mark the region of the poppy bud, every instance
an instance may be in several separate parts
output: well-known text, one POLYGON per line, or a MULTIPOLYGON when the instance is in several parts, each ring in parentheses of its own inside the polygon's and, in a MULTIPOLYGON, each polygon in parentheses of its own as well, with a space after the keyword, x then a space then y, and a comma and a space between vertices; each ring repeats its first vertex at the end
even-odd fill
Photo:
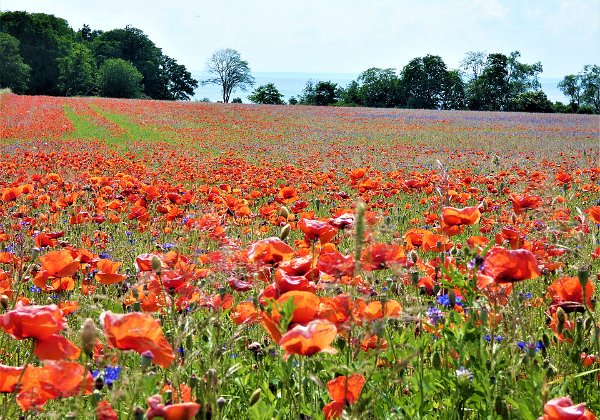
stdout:
POLYGON ((418 285, 419 277, 419 273, 416 271, 415 271, 411 273, 411 279, 414 286, 416 286, 418 285))
POLYGON ((160 259, 156 256, 154 255, 151 260, 151 265, 154 272, 159 275, 162 273, 162 265, 160 259))
POLYGON ((98 331, 95 323, 92 318, 87 318, 84 322, 80 336, 81 336, 82 348, 85 354, 92 358, 94 352, 94 348, 98 337, 98 331))
POLYGON ((356 211, 355 222, 355 261, 358 263, 360 261, 362 249, 362 245, 364 237, 365 227, 365 206, 362 202, 358 202, 356 206, 355 213, 356 211))
POLYGON ((0 304, 4 310, 7 310, 9 305, 9 300, 8 296, 3 294, 3 295, 0 296, 0 304))
POLYGON ((286 206, 281 206, 279 210, 279 215, 287 220, 289 215, 289 211, 286 206))
POLYGON ((453 289, 450 289, 448 293, 449 302, 450 308, 454 308, 456 303, 456 297, 453 289))
POLYGON ((542 340, 544 344, 545 348, 549 348, 551 344, 551 342, 549 337, 545 332, 542 336, 542 340))
POLYGON ((287 224, 283 226, 280 232, 279 237, 282 241, 285 241, 289 235, 291 228, 290 224, 287 224))
POLYGON ((198 383, 198 377, 194 374, 193 374, 189 377, 188 382, 188 386, 189 384, 190 388, 194 388, 198 383))
POLYGON ((153 354, 149 351, 145 351, 141 354, 142 358, 141 363, 142 370, 144 370, 149 367, 154 357, 153 354))
POLYGON ((418 260, 418 254, 415 252, 413 250, 410 254, 411 261, 414 263, 416 263, 418 260))
POLYGON ((73 412, 69 412, 65 417, 65 420, 76 420, 77 418, 77 414, 73 412))
POLYGON ((208 384, 214 387, 217 385, 218 381, 217 372, 215 369, 211 368, 206 373, 206 377, 208 381, 208 384))
POLYGON ((249 401, 249 406, 253 406, 254 405, 260 400, 261 396, 261 389, 259 388, 257 388, 252 394, 249 401))
POLYGON ((589 272, 588 270, 584 268, 580 268, 577 273, 579 281, 584 292, 585 294, 585 290, 587 283, 588 285, 589 277, 589 272))
POLYGON ((137 302, 134 302, 133 307, 134 312, 140 312, 141 310, 141 305, 139 301, 135 301, 137 302))
POLYGON ((316 199, 315 200, 315 206, 318 212, 320 210, 321 202, 322 201, 318 198, 316 199))
POLYGON ((219 397, 216 402, 217 402, 217 406, 221 409, 225 406, 227 402, 225 398, 221 397, 219 397))
POLYGON ((483 200, 481 204, 482 209, 485 213, 486 212, 489 210, 489 206, 487 201, 485 200, 483 200))
POLYGON ((436 352, 433 353, 432 358, 432 366, 436 369, 440 369, 441 365, 441 357, 440 353, 436 351, 436 352))
POLYGON ((143 420, 145 416, 145 412, 144 409, 138 406, 134 410, 134 420, 143 420))
POLYGON ((562 332, 564 328, 564 323, 566 319, 566 314, 563 309, 559 307, 556 312, 557 318, 557 331, 559 335, 563 333, 562 332))

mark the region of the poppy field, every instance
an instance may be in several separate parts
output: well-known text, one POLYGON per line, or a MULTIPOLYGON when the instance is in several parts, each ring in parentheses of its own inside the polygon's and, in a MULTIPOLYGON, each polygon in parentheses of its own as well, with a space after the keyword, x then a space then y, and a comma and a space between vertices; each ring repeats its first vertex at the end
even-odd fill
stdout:
POLYGON ((599 116, 194 103, 84 98, 31 97, 0 94, 0 418, 209 419, 441 418, 446 419, 595 419, 600 412, 600 158, 599 116))

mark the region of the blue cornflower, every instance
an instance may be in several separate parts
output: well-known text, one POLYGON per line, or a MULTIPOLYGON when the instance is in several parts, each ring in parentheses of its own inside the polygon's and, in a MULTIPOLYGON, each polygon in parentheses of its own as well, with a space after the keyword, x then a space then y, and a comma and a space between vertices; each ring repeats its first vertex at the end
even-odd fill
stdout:
POLYGON ((41 288, 38 287, 34 285, 33 285, 31 286, 30 286, 29 290, 31 291, 29 292, 37 293, 41 292, 41 288))
POLYGON ((473 374, 467 369, 463 366, 461 366, 457 371, 456 369, 456 374, 459 382, 463 383, 470 382, 471 382, 473 378, 473 374))
POLYGON ((94 379, 98 378, 102 374, 104 374, 104 382, 108 385, 110 385, 119 378, 121 370, 121 366, 106 366, 105 371, 97 370, 92 371, 92 376, 94 379))
MULTIPOLYGON (((494 337, 495 341, 499 343, 503 340, 504 340, 504 337, 500 335, 494 337)), ((490 334, 486 334, 484 337, 485 340, 489 342, 491 341, 491 337, 490 334)))
POLYGON ((440 322, 443 322, 444 317, 442 312, 439 308, 435 307, 430 307, 427 311, 427 317, 428 317, 431 324, 435 325, 440 322))

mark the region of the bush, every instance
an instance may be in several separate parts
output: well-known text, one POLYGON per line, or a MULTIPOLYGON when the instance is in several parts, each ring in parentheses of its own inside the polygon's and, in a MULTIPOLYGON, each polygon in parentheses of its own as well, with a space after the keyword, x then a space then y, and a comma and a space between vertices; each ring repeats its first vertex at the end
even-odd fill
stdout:
POLYGON ((101 96, 119 98, 137 98, 141 97, 143 90, 142 80, 143 76, 135 67, 132 63, 121 59, 107 59, 101 66, 99 70, 98 79, 99 92, 101 96))

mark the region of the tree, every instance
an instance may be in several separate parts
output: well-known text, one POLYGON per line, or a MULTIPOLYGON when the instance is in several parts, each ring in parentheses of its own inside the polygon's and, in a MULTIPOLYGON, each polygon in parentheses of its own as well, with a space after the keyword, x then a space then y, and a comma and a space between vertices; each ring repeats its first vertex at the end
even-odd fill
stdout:
POLYGON ((142 95, 143 89, 142 81, 143 77, 141 73, 137 70, 133 64, 122 59, 107 59, 100 67, 98 74, 98 85, 101 96, 120 98, 137 98, 142 95))
POLYGON ((213 53, 207 62, 208 71, 213 77, 202 81, 202 85, 211 84, 216 84, 222 86, 222 95, 224 103, 228 103, 232 92, 237 89, 244 91, 254 84, 254 78, 251 76, 247 61, 242 60, 240 54, 236 50, 228 48, 219 50, 213 53))
POLYGON ((36 95, 40 94, 57 95, 61 93, 58 84, 59 69, 57 59, 66 55, 70 50, 75 39, 75 33, 65 20, 54 16, 40 13, 6 12, 0 13, 0 32, 5 32, 18 39, 20 43, 20 54, 24 62, 31 67, 31 73, 29 85, 26 93, 36 95))
POLYGON ((482 51, 470 51, 465 54, 464 59, 460 63, 460 68, 463 72, 469 81, 476 79, 480 76, 483 69, 485 65, 486 57, 486 52, 482 51))
POLYGON ((553 112, 553 106, 552 102, 548 100, 547 95, 541 89, 536 91, 530 91, 519 93, 512 101, 511 109, 515 111, 524 112, 547 112, 545 113, 553 112))
POLYGON ((570 99, 571 104, 578 108, 580 105, 582 91, 581 80, 581 76, 572 74, 564 77, 556 86, 562 91, 564 95, 570 99))
POLYGON ((310 80, 308 80, 299 101, 300 104, 307 105, 327 106, 335 104, 339 99, 341 91, 336 83, 329 81, 320 81, 315 84, 310 80))
POLYGON ((485 66, 480 76, 475 79, 470 90, 469 105, 470 109, 495 111, 502 110, 506 110, 510 91, 508 80, 508 56, 499 53, 497 54, 489 54, 486 60, 485 66))
POLYGON ((444 104, 445 93, 448 87, 449 79, 447 68, 443 60, 438 56, 428 55, 424 57, 419 57, 412 60, 404 67, 401 73, 403 90, 405 96, 407 100, 406 104, 410 108, 441 109, 444 104))
POLYGON ((283 105, 284 101, 282 100, 283 96, 278 90, 273 83, 268 83, 268 84, 260 86, 253 91, 251 95, 248 96, 248 99, 252 102, 258 104, 266 104, 283 105))
POLYGON ((538 91, 541 89, 541 85, 538 79, 538 75, 542 73, 543 69, 541 63, 539 62, 532 64, 521 63, 518 60, 521 55, 519 51, 512 51, 508 57, 508 75, 509 95, 511 99, 522 93, 534 91, 538 91))
POLYGON ((585 65, 581 76, 581 81, 582 93, 581 97, 583 104, 592 107, 595 113, 600 113, 600 66, 596 65, 585 65))
POLYGON ((11 35, 4 33, 0 33, 0 57, 3 57, 0 61, 0 88, 9 88, 16 93, 22 93, 27 90, 31 69, 28 65, 24 63, 22 58, 19 53, 19 41, 11 35))
POLYGON ((442 103, 442 109, 458 110, 466 108, 465 85, 458 70, 452 70, 448 71, 446 83, 444 89, 442 103))
POLYGON ((190 72, 182 65, 178 64, 176 60, 167 56, 163 56, 163 68, 165 69, 167 76, 167 83, 168 99, 179 100, 189 100, 194 95, 194 91, 198 86, 198 81, 192 77, 190 72))
MULTIPOLYGON (((396 70, 389 68, 385 69, 375 68, 371 68, 359 74, 358 81, 359 85, 357 91, 357 104, 369 107, 382 107, 391 108, 400 105, 400 80, 396 74, 396 70)), ((351 83, 349 93, 355 88, 351 83)))
POLYGON ((96 64, 91 52, 88 47, 83 44, 75 43, 67 56, 58 59, 59 75, 58 79, 59 87, 63 94, 68 96, 79 95, 90 95, 96 86, 96 64))

